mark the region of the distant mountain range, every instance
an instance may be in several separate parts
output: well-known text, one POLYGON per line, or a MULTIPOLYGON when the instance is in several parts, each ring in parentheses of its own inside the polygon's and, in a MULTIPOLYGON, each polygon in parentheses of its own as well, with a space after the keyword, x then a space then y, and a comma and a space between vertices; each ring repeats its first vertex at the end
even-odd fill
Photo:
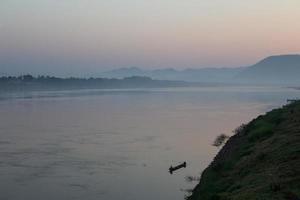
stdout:
POLYGON ((148 88, 171 87, 211 86, 216 85, 277 85, 290 86, 296 88, 300 88, 300 55, 282 55, 278 56, 270 56, 249 67, 229 68, 214 68, 194 69, 176 70, 171 68, 155 70, 144 70, 136 67, 128 68, 124 68, 103 72, 100 76, 105 78, 61 78, 50 76, 40 76, 36 77, 29 75, 25 75, 16 77, 12 76, 6 76, 0 77, 0 91, 31 90, 37 90, 86 89, 115 88, 148 88))
POLYGON ((271 56, 266 58, 254 65, 246 68, 235 77, 237 81, 249 83, 255 82, 258 83, 266 83, 285 84, 300 83, 300 55, 282 55, 280 56, 271 56))
POLYGON ((167 80, 179 80, 193 82, 211 82, 218 83, 227 82, 237 75, 242 72, 244 68, 211 68, 193 69, 177 70, 170 68, 164 69, 150 70, 146 70, 135 67, 129 68, 122 68, 109 71, 99 74, 103 77, 112 78, 121 78, 133 76, 145 76, 150 77, 154 79, 167 80))
POLYGON ((300 55, 281 55, 277 56, 271 56, 266 58, 251 66, 234 68, 210 68, 194 69, 176 70, 171 68, 155 70, 144 70, 136 67, 126 68, 122 68, 109 71, 99 74, 103 77, 112 78, 121 78, 133 76, 146 76, 154 79, 167 80, 179 80, 193 82, 220 83, 235 83, 258 84, 300 84, 300 55))

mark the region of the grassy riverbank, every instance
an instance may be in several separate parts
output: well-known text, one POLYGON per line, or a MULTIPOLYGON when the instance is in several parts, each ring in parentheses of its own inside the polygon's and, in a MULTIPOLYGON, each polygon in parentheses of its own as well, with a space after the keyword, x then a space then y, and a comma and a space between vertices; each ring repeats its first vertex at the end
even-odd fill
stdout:
POLYGON ((300 102, 298 101, 267 113, 258 117, 249 123, 238 128, 235 135, 230 138, 207 169, 202 173, 200 182, 193 191, 192 195, 189 198, 189 200, 261 200, 269 199, 276 200, 297 200, 300 196, 300 102))

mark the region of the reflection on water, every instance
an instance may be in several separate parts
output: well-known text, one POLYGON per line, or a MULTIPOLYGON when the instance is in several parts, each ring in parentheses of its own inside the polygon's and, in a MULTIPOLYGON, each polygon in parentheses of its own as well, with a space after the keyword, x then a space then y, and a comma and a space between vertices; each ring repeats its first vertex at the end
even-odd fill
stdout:
POLYGON ((193 187, 195 185, 186 182, 184 177, 193 176, 198 176, 211 160, 217 151, 211 144, 216 135, 223 133, 230 134, 235 127, 272 108, 284 104, 287 98, 299 97, 299 91, 284 88, 232 87, 209 87, 207 88, 187 88, 131 90, 88 90, 68 91, 34 92, 8 94, 0 94, 0 164, 1 188, 0 199, 42 199, 46 200, 55 199, 92 199, 114 200, 121 199, 126 200, 143 199, 147 200, 160 199, 183 199, 184 194, 182 191, 193 187), (172 176, 168 172, 168 168, 187 160, 187 168, 177 171, 172 176))

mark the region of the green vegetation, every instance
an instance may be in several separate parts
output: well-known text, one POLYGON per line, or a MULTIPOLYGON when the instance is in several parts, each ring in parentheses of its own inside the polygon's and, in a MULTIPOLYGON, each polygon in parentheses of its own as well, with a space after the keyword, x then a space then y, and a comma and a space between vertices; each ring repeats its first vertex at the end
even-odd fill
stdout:
POLYGON ((249 123, 236 129, 236 134, 229 139, 210 165, 202 174, 200 182, 193 191, 192 195, 187 199, 192 200, 262 200, 270 199, 275 200, 297 200, 300 196, 300 102, 298 101, 267 113, 263 116, 260 116, 249 123))
POLYGON ((218 135, 212 145, 218 147, 222 146, 226 141, 226 140, 230 137, 222 133, 221 135, 220 133, 219 137, 218 135))

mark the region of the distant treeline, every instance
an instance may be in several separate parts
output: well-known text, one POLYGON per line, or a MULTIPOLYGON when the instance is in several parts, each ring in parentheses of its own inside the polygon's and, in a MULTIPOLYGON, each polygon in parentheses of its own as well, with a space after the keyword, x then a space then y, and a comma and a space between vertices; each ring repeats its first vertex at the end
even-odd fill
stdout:
POLYGON ((154 80, 148 77, 133 76, 127 78, 119 79, 111 78, 113 79, 105 78, 77 78, 73 77, 67 78, 61 78, 50 76, 39 76, 35 77, 31 75, 24 75, 20 76, 6 76, 0 77, 0 90, 36 90, 51 89, 55 90, 62 89, 90 89, 113 88, 137 88, 172 87, 178 87, 191 86, 191 84, 183 81, 174 81, 154 80))

